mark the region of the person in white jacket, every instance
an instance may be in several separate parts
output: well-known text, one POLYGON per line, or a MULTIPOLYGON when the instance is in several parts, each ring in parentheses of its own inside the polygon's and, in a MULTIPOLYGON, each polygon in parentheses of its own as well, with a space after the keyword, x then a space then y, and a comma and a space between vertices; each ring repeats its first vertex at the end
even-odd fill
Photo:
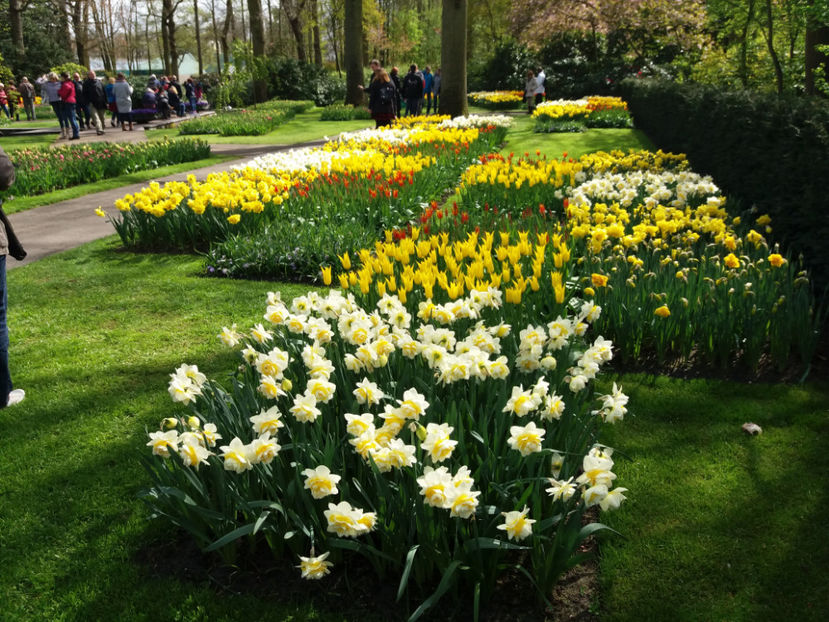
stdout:
POLYGON ((546 75, 542 67, 538 66, 536 73, 536 77, 537 87, 535 93, 535 104, 536 106, 542 102, 545 98, 545 83, 546 75))
POLYGON ((531 114, 535 111, 535 94, 538 87, 538 83, 533 71, 528 69, 526 76, 526 81, 525 85, 524 96, 528 106, 528 113, 531 114))

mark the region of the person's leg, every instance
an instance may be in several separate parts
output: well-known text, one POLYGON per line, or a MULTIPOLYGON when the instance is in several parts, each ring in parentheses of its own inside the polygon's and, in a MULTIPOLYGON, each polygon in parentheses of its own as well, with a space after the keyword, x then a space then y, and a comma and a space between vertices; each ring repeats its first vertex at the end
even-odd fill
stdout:
POLYGON ((6 255, 0 255, 0 408, 4 407, 8 405, 9 395, 13 388, 10 374, 8 358, 8 349, 9 345, 8 330, 6 318, 7 312, 6 264, 6 255))
POLYGON ((72 130, 72 139, 79 138, 79 127, 75 112, 76 105, 71 103, 66 104, 67 112, 67 116, 69 124, 72 130))
POLYGON ((61 129, 65 127, 64 115, 63 117, 61 102, 51 102, 52 108, 59 122, 61 129))
POLYGON ((434 97, 433 105, 433 109, 435 114, 438 114, 439 100, 439 94, 434 94, 433 99, 434 97))

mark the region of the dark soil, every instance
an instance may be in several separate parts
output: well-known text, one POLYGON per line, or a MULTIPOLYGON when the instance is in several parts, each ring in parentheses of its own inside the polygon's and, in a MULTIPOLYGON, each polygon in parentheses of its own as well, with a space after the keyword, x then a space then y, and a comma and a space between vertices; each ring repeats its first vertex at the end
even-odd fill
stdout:
MULTIPOLYGON (((408 613, 405 602, 396 602, 397 582, 389 580, 379 580, 368 562, 356 556, 336 565, 330 575, 319 581, 302 580, 299 570, 286 559, 274 560, 266 550, 247 557, 237 565, 225 565, 218 557, 203 554, 189 537, 183 533, 175 540, 157 540, 149 543, 136 554, 136 562, 146 575, 153 578, 171 579, 202 585, 207 584, 218 595, 250 595, 262 600, 287 604, 312 602, 319 613, 350 620, 396 622, 405 622, 408 616, 429 593, 413 597, 408 613)), ((598 616, 593 613, 597 596, 597 562, 591 561, 569 571, 557 585, 550 599, 553 608, 538 605, 534 589, 519 571, 507 572, 499 581, 492 600, 481 607, 480 622, 525 622, 598 621, 598 616)), ((421 620, 444 622, 467 622, 473 620, 472 601, 453 604, 448 594, 432 609, 425 613, 421 620)), ((579 552, 595 551, 596 546, 591 537, 579 552)))

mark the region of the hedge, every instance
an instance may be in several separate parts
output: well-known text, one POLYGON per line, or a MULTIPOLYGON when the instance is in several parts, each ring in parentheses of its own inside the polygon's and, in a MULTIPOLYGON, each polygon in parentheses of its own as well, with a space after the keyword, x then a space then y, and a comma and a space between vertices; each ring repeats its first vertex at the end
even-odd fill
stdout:
POLYGON ((631 79, 622 82, 622 92, 636 123, 658 147, 666 151, 686 153, 693 169, 712 176, 725 195, 737 199, 743 208, 757 207, 757 215, 768 213, 772 218, 773 238, 795 253, 802 253, 819 293, 829 287, 829 253, 825 250, 829 235, 829 103, 825 100, 743 91, 724 91, 710 86, 631 79))

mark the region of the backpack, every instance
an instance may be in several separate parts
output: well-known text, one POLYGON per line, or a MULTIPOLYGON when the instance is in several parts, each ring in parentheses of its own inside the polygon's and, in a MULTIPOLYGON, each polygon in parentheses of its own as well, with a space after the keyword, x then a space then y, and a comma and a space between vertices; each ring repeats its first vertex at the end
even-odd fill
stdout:
POLYGON ((408 97, 416 97, 418 92, 422 87, 422 82, 416 74, 412 73, 408 73, 404 80, 404 90, 408 97))
POLYGON ((377 99, 379 104, 383 106, 388 106, 395 100, 395 89, 391 82, 381 84, 377 92, 377 99))

